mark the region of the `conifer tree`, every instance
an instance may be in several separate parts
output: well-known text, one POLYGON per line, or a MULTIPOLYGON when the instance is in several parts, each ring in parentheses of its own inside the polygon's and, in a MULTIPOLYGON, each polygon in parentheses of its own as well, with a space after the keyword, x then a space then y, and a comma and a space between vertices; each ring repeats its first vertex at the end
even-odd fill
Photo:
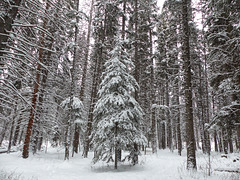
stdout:
POLYGON ((116 38, 116 43, 114 49, 110 52, 111 58, 104 64, 105 70, 102 74, 102 80, 98 94, 99 98, 94 108, 93 137, 92 145, 93 145, 95 152, 95 156, 93 160, 95 162, 102 160, 107 162, 111 160, 113 155, 113 148, 115 151, 115 167, 117 170, 118 157, 117 159, 118 149, 124 150, 130 152, 129 159, 132 159, 132 164, 136 163, 134 157, 139 154, 134 146, 145 144, 146 140, 141 130, 141 124, 143 112, 137 101, 133 97, 134 92, 138 89, 138 85, 135 79, 130 74, 129 68, 133 68, 133 64, 128 55, 123 49, 123 41, 116 38))
POLYGON ((185 91, 185 98, 186 116, 185 114, 186 120, 186 128, 187 156, 187 169, 196 169, 196 162, 195 145, 194 128, 193 119, 193 115, 192 94, 192 77, 191 73, 190 54, 190 47, 189 40, 190 36, 189 31, 189 12, 188 10, 191 5, 191 1, 186 0, 182 0, 182 16, 183 36, 183 43, 182 47, 183 55, 182 55, 184 63, 184 71, 185 91))

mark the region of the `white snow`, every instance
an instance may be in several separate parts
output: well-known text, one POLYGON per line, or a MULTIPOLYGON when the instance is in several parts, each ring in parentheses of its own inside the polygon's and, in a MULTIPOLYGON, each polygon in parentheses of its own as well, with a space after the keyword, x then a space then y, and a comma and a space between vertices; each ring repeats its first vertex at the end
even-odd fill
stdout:
POLYGON ((21 158, 21 153, 19 152, 7 154, 0 154, 0 172, 4 171, 6 172, 20 174, 22 179, 26 180, 30 179, 32 180, 36 179, 41 180, 182 180, 189 180, 193 179, 204 180, 239 180, 240 178, 239 173, 234 173, 215 171, 213 170, 236 169, 238 170, 240 163, 239 161, 233 162, 233 159, 239 156, 239 154, 232 155, 227 158, 221 158, 221 154, 213 154, 211 160, 211 171, 212 175, 210 177, 207 175, 208 159, 206 155, 202 155, 202 153, 197 153, 197 157, 198 168, 197 172, 190 172, 186 170, 186 152, 183 152, 183 156, 178 156, 176 151, 171 153, 169 150, 159 150, 157 155, 152 155, 150 149, 147 151, 147 155, 142 155, 139 159, 140 165, 132 166, 127 162, 125 162, 120 165, 118 170, 114 170, 113 164, 107 164, 103 162, 100 162, 94 165, 91 162, 93 155, 92 153, 89 154, 89 158, 84 159, 81 155, 81 153, 76 155, 68 161, 64 161, 64 156, 63 149, 59 150, 51 148, 48 148, 47 153, 41 152, 35 155, 31 155, 28 159, 21 158))

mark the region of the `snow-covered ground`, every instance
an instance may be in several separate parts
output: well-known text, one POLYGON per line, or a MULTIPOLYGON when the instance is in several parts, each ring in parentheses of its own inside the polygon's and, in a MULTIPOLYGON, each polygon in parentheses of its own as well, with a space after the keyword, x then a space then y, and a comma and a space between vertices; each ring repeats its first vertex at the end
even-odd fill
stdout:
POLYGON ((63 150, 49 148, 47 152, 48 153, 42 152, 35 155, 30 155, 29 159, 21 159, 21 152, 6 154, 0 154, 0 172, 6 172, 10 174, 20 175, 21 179, 26 180, 72 180, 182 180, 189 180, 194 179, 205 180, 240 180, 240 173, 220 172, 220 170, 240 170, 240 161, 233 162, 240 154, 234 154, 225 158, 221 158, 221 154, 213 154, 211 158, 211 177, 208 176, 208 157, 199 152, 197 154, 197 160, 198 168, 197 172, 190 172, 186 170, 186 152, 183 152, 183 156, 178 156, 176 151, 171 153, 169 150, 159 150, 157 155, 152 155, 149 150, 147 154, 140 157, 139 165, 132 166, 127 162, 120 164, 118 170, 114 170, 113 165, 100 162, 94 165, 91 162, 93 154, 89 153, 89 158, 82 158, 81 154, 76 155, 68 161, 64 161, 64 155, 63 150))

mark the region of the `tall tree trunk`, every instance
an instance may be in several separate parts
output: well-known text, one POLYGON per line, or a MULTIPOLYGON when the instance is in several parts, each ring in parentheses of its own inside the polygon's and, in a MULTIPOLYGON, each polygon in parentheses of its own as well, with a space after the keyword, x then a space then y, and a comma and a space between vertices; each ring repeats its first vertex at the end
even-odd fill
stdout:
MULTIPOLYGON (((138 84, 139 82, 139 75, 140 63, 138 57, 138 0, 135 0, 135 7, 134 11, 135 15, 135 20, 134 25, 135 23, 135 40, 134 44, 135 52, 135 58, 134 56, 135 60, 134 62, 135 64, 134 77, 138 84)), ((138 153, 138 148, 137 144, 134 144, 134 151, 135 151, 133 159, 133 165, 138 164, 138 158, 137 151, 138 153)), ((138 91, 135 91, 135 97, 136 101, 139 101, 139 95, 138 91)))
MULTIPOLYGON (((206 105, 205 109, 206 113, 206 116, 205 123, 209 123, 210 119, 209 102, 209 98, 208 81, 208 77, 207 60, 207 53, 206 51, 207 47, 205 35, 204 26, 202 28, 203 44, 203 50, 204 66, 204 73, 205 87, 206 105)), ((210 155, 211 149, 210 135, 207 129, 205 127, 206 146, 208 154, 210 155)), ((202 24, 204 24, 205 17, 205 13, 202 13, 202 24)), ((217 147, 217 145, 214 146, 217 147)), ((217 142, 216 140, 215 142, 217 142)))
POLYGON ((165 94, 166 98, 166 105, 168 108, 167 112, 166 113, 167 123, 166 121, 167 125, 167 146, 171 151, 172 149, 172 129, 170 115, 170 110, 169 106, 170 108, 169 97, 169 90, 168 77, 166 77, 166 96, 165 94))
POLYGON ((177 104, 177 123, 176 121, 177 127, 177 139, 178 155, 182 156, 181 155, 182 149, 182 144, 181 131, 180 116, 180 104, 179 89, 179 74, 178 72, 177 87, 177 99, 176 104, 177 102, 176 106, 177 104))
POLYGON ((182 3, 182 17, 183 37, 183 45, 182 50, 183 50, 182 54, 184 63, 184 70, 185 90, 185 94, 186 114, 186 132, 187 152, 187 169, 197 169, 196 162, 195 146, 194 129, 193 117, 192 98, 192 85, 191 78, 192 80, 191 74, 190 53, 189 39, 190 35, 189 30, 189 17, 188 12, 191 5, 191 0, 183 0, 182 3))
MULTIPOLYGON (((40 43, 39 54, 37 66, 36 75, 35 79, 33 95, 32 100, 32 105, 30 111, 30 115, 27 128, 27 132, 26 132, 24 144, 22 156, 24 158, 28 158, 29 154, 29 149, 30 141, 33 125, 37 101, 37 98, 39 89, 40 75, 41 65, 43 61, 43 51, 44 51, 42 47, 44 47, 45 43, 44 42, 45 38, 45 34, 46 33, 42 32, 40 38, 40 43)), ((43 22, 43 28, 45 31, 47 24, 47 19, 44 19, 43 22)), ((49 4, 47 1, 46 8, 46 12, 49 8, 49 4)))
POLYGON ((91 29, 92 22, 93 16, 93 10, 94 4, 94 0, 91 1, 91 6, 89 16, 88 28, 87 37, 87 41, 85 55, 83 68, 83 72, 81 82, 82 82, 80 90, 80 100, 83 101, 84 99, 85 90, 86 86, 86 80, 87 70, 89 54, 90 46, 91 29))
MULTIPOLYGON (((87 158, 90 144, 91 139, 90 138, 91 133, 92 131, 93 113, 94 106, 96 102, 98 86, 99 82, 99 78, 101 73, 101 63, 102 57, 101 57, 97 59, 97 62, 95 62, 94 72, 93 77, 93 81, 91 93, 91 99, 90 104, 91 102, 89 109, 88 120, 86 134, 84 146, 84 150, 83 154, 84 158, 87 158)), ((101 56, 102 54, 102 48, 101 46, 100 50, 101 56)))
MULTIPOLYGON (((149 32, 150 42, 150 49, 151 65, 151 76, 150 74, 151 82, 151 107, 150 105, 151 110, 152 126, 152 144, 152 153, 157 153, 157 142, 156 125, 156 109, 152 107, 155 103, 155 84, 154 67, 154 58, 151 56, 153 56, 152 37, 152 31, 150 28, 149 32)), ((151 20, 149 16, 149 24, 151 24, 151 20)))
MULTIPOLYGON (((35 128, 35 136, 33 140, 33 153, 35 154, 38 148, 38 142, 40 138, 39 138, 41 123, 40 119, 43 112, 43 102, 45 93, 46 85, 47 87, 48 70, 42 67, 42 76, 41 87, 38 99, 38 105, 37 112, 38 118, 36 119, 35 128)), ((43 59, 43 63, 47 68, 50 64, 52 52, 50 51, 48 51, 45 58, 43 59)), ((48 48, 51 49, 52 49, 53 43, 53 39, 49 39, 50 43, 48 48)))
MULTIPOLYGON (((72 76, 72 82, 71 87, 73 92, 72 93, 71 91, 72 95, 70 98, 70 102, 71 108, 72 110, 72 106, 71 102, 73 102, 74 89, 75 79, 74 80, 75 74, 75 66, 77 59, 77 48, 78 40, 79 30, 78 26, 79 22, 78 14, 79 8, 79 0, 77 0, 76 9, 77 13, 76 18, 75 33, 75 37, 74 43, 75 43, 73 59, 72 76)), ((79 124, 75 123, 74 132, 73 142, 72 157, 74 156, 74 152, 77 153, 78 153, 79 140, 80 132, 79 124)), ((84 93, 84 89, 83 92, 79 91, 81 92, 79 93, 84 93)), ((84 70, 86 71, 85 68, 84 70)), ((82 72, 85 73, 87 72, 82 72)), ((81 89, 83 89, 82 87, 81 89)), ((72 116, 71 114, 70 116, 72 116)), ((84 74, 83 75, 84 77, 84 74)), ((85 82, 85 79, 84 80, 85 82)))

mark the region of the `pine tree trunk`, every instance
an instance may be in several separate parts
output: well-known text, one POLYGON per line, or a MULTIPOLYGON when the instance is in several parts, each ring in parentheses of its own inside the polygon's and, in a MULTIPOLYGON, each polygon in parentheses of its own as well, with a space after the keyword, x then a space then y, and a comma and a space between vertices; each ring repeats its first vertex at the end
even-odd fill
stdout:
POLYGON ((177 104, 176 103, 177 107, 177 123, 176 121, 177 129, 177 139, 178 155, 182 156, 181 155, 182 149, 182 144, 181 131, 180 116, 180 104, 179 89, 179 76, 178 74, 177 87, 177 91, 176 89, 177 93, 177 102, 176 100, 177 104))
MULTIPOLYGON (((208 81, 208 77, 207 60, 207 54, 206 50, 207 48, 205 35, 204 26, 202 28, 203 44, 203 48, 204 64, 204 73, 205 87, 206 105, 205 109, 206 113, 206 116, 205 123, 209 123, 210 119, 209 104, 209 98, 208 81)), ((209 155, 210 155, 211 149, 210 135, 207 129, 205 127, 205 134, 206 140, 205 138, 206 143, 206 147, 209 155)), ((205 14, 206 13, 202 13, 202 24, 204 24, 205 14)), ((214 146, 217 147, 217 145, 214 146)), ((216 140, 215 142, 217 142, 216 140)), ((214 138, 215 140, 215 137, 214 138)))
MULTIPOLYGON (((139 82, 139 72, 140 66, 138 54, 138 45, 139 47, 138 42, 138 0, 133 1, 135 2, 135 7, 134 11, 135 15, 135 23, 134 21, 135 29, 135 36, 134 49, 135 47, 134 51, 135 55, 134 53, 134 60, 135 58, 134 62, 135 66, 134 73, 134 77, 138 84, 139 82)), ((135 93, 135 97, 136 101, 139 101, 139 95, 137 91, 135 93)))
MULTIPOLYGON (((37 66, 36 75, 35 79, 33 95, 32 100, 32 105, 30 111, 30 115, 27 128, 27 132, 26 132, 24 144, 22 156, 24 158, 28 158, 29 154, 29 149, 30 141, 33 125, 34 117, 36 108, 38 92, 39 90, 40 76, 41 64, 43 61, 43 53, 44 49, 40 47, 44 47, 45 43, 44 42, 45 34, 46 33, 42 32, 40 38, 40 45, 38 61, 37 66)), ((47 19, 44 19, 43 22, 43 29, 46 29, 47 21, 47 19)), ((46 12, 49 8, 49 4, 47 1, 46 8, 46 12)))
POLYGON ((40 151, 42 146, 43 140, 43 132, 41 132, 38 138, 37 149, 39 151, 40 151))
POLYGON ((219 147, 219 152, 223 152, 223 146, 222 137, 222 133, 220 131, 219 135, 219 139, 218 143, 219 147))
POLYGON ((19 118, 17 122, 14 135, 13 140, 13 146, 16 146, 17 145, 18 135, 19 137, 20 128, 21 120, 23 119, 19 118))
POLYGON ((167 113, 166 111, 167 125, 167 146, 171 151, 172 149, 172 129, 170 116, 170 112, 169 105, 170 105, 169 100, 169 90, 168 85, 169 87, 168 82, 168 76, 166 79, 166 92, 165 90, 166 94, 166 105, 168 108, 167 113))
POLYGON ((162 144, 161 139, 162 141, 161 136, 161 125, 160 120, 157 120, 157 128, 158 142, 158 148, 161 149, 162 149, 162 144))
POLYGON ((229 152, 232 153, 233 153, 233 147, 232 134, 232 129, 231 128, 233 127, 229 126, 227 129, 227 136, 229 148, 229 152))
POLYGON ((8 129, 9 123, 11 122, 7 121, 7 123, 5 120, 3 127, 0 138, 0 148, 5 137, 6 133, 8 129))
POLYGON ((69 160, 69 155, 70 141, 70 131, 71 127, 70 129, 71 125, 70 120, 71 113, 69 111, 68 115, 69 114, 67 117, 67 121, 65 133, 65 143, 64 141, 65 148, 65 153, 64 160, 69 160))
POLYGON ((166 149, 166 131, 165 128, 166 130, 165 123, 165 122, 160 123, 162 124, 162 149, 166 149))
POLYGON ((18 143, 19 144, 21 144, 23 137, 24 131, 24 127, 26 126, 24 126, 21 131, 20 136, 18 143))
POLYGON ((86 86, 86 80, 87 72, 88 62, 90 46, 91 29, 92 22, 93 16, 93 10, 94 4, 94 0, 91 1, 91 6, 89 16, 88 28, 87 37, 87 41, 85 55, 83 69, 82 77, 81 82, 82 82, 80 90, 80 99, 83 103, 84 97, 86 86))
POLYGON ((224 127, 222 130, 223 140, 223 150, 225 154, 228 154, 228 136, 227 131, 224 127))
MULTIPOLYGON (((12 138, 14 126, 15 120, 14 122, 14 118, 13 117, 12 121, 10 133, 9 141, 8 148, 7 152, 10 153, 12 144, 12 138)), ((17 111, 15 110, 14 110, 15 112, 17 111)))
MULTIPOLYGON (((117 169, 118 161, 118 142, 115 142, 115 148, 114 146, 115 150, 115 162, 114 160, 115 164, 114 162, 114 168, 117 169)), ((117 137, 118 133, 118 125, 119 124, 115 123, 115 133, 114 131, 115 137, 117 137)))
MULTIPOLYGON (((41 87, 38 99, 38 104, 37 113, 38 117, 36 119, 35 128, 33 132, 35 132, 35 134, 33 140, 33 154, 35 154, 37 152, 38 148, 38 140, 40 139, 39 137, 40 131, 41 123, 40 119, 43 112, 43 102, 45 93, 46 85, 47 87, 48 70, 42 67, 42 76, 41 87)), ((50 64, 51 58, 52 53, 53 52, 49 51, 46 53, 46 57, 43 58, 43 63, 47 68, 50 64)), ((53 41, 53 39, 49 39, 50 43, 48 48, 51 49, 52 49, 53 41)))
MULTIPOLYGON (((134 44, 135 48, 135 60, 134 65, 135 63, 134 77, 137 83, 139 83, 139 73, 140 65, 138 57, 138 41, 137 43, 138 39, 138 0, 135 0, 135 7, 134 11, 135 15, 135 23, 134 21, 135 27, 135 40, 134 44)), ((138 153, 138 148, 137 144, 134 144, 134 151, 135 151, 133 159, 133 165, 138 164, 138 158, 137 151, 138 153)), ((135 93, 135 100, 138 101, 139 101, 139 95, 137 90, 135 93)))
MULTIPOLYGON (((74 90, 75 90, 74 86, 75 82, 74 76, 75 78, 75 66, 77 59, 77 48, 79 31, 78 27, 79 21, 78 15, 76 17, 75 33, 75 37, 74 44, 75 44, 73 58, 72 76, 72 81, 71 86, 72 94, 70 98, 71 114, 72 112, 72 106, 71 102, 73 102, 74 90)), ((72 157, 74 156, 74 152, 77 153, 78 153, 79 139, 79 137, 80 129, 78 124, 75 124, 74 129, 73 146, 72 153, 72 157)), ((79 9, 79 0, 77 0, 76 6, 76 10, 78 14, 79 9)), ((83 93, 85 92, 81 92, 79 93, 83 93)), ((83 74, 83 75, 84 76, 86 74, 83 74)), ((72 114, 69 115, 72 116, 72 114)), ((83 72, 85 73, 87 72, 83 72)), ((84 80, 85 82, 85 79, 84 80)))
POLYGON ((187 169, 195 169, 197 168, 196 163, 195 146, 194 129, 193 118, 192 97, 191 69, 190 60, 190 55, 189 36, 190 36, 189 29, 189 23, 188 25, 189 18, 188 13, 189 7, 191 4, 191 0, 183 0, 182 3, 182 17, 183 37, 183 48, 182 46, 183 51, 182 55, 184 63, 184 70, 185 90, 185 94, 186 114, 186 132, 187 152, 187 169))
MULTIPOLYGON (((151 80, 150 79, 151 83, 151 106, 150 105, 151 110, 152 126, 152 153, 157 153, 157 143, 156 126, 156 112, 155 108, 152 108, 152 107, 155 103, 155 84, 154 67, 154 59, 152 58, 153 54, 153 50, 152 43, 153 45, 152 38, 152 31, 150 28, 149 32, 150 42, 150 49, 151 65, 151 72, 150 76, 151 80)), ((151 24, 151 20, 149 16, 148 18, 149 24, 151 24)))
POLYGON ((240 151, 240 125, 238 125, 237 128, 237 141, 238 143, 237 150, 240 151))
POLYGON ((215 148, 215 152, 218 152, 218 148, 217 137, 217 133, 215 129, 214 132, 214 142, 215 148))
MULTIPOLYGON (((89 109, 88 120, 86 134, 84 147, 84 151, 83 154, 84 158, 87 158, 89 149, 90 141, 91 141, 90 136, 92 131, 93 113, 94 106, 96 102, 98 86, 99 84, 99 79, 101 72, 101 62, 102 58, 100 57, 95 64, 93 78, 93 83, 91 93, 91 103, 89 109)), ((102 54, 102 48, 101 51, 101 56, 102 54)))

